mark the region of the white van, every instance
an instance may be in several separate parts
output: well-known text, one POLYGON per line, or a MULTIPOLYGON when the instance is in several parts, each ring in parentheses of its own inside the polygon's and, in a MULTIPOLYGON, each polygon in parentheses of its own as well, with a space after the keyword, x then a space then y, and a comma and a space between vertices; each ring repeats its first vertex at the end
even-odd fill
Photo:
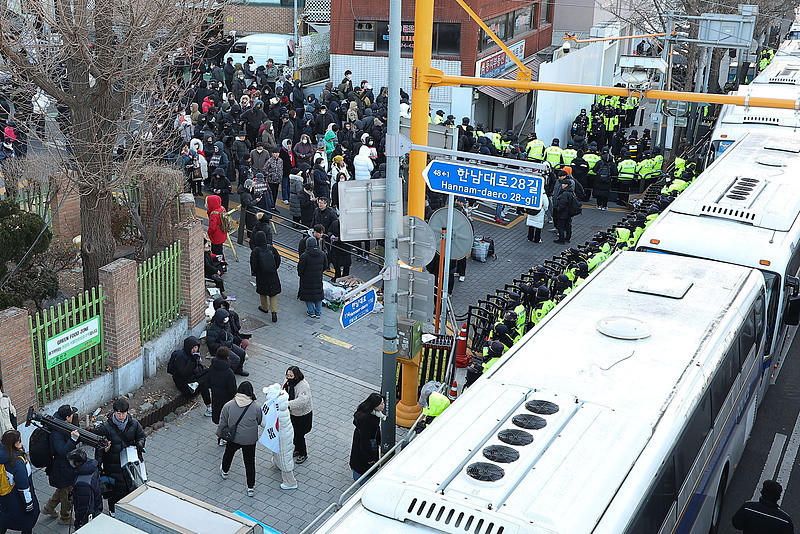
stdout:
POLYGON ((262 33, 246 36, 238 39, 224 57, 225 63, 229 57, 233 58, 233 62, 243 64, 247 61, 248 56, 253 56, 256 66, 266 66, 268 59, 272 58, 276 66, 283 66, 286 71, 291 69, 293 63, 294 49, 294 41, 292 35, 262 33))

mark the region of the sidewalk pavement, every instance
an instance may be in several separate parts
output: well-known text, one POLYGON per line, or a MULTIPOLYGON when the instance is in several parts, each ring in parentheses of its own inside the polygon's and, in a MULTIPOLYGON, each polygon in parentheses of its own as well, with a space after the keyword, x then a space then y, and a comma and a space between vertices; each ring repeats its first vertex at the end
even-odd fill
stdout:
MULTIPOLYGON (((226 278, 226 293, 237 297, 232 307, 241 315, 244 331, 253 333, 245 367, 257 393, 265 386, 282 381, 287 367, 296 364, 304 373, 311 387, 314 406, 313 430, 307 435, 309 459, 294 470, 300 489, 286 492, 280 489, 281 474, 271 464, 265 447, 257 446, 257 481, 254 499, 246 497, 244 469, 240 454, 234 459, 229 479, 221 480, 218 470, 223 450, 217 446, 212 421, 204 416, 202 402, 148 437, 145 459, 150 479, 230 511, 240 510, 285 534, 297 534, 319 513, 340 496, 353 482, 348 462, 353 430, 352 415, 357 405, 373 391, 378 391, 381 379, 382 315, 374 312, 344 331, 339 324, 339 313, 323 307, 321 319, 308 318, 304 303, 296 299, 298 280, 295 263, 284 258, 279 269, 282 291, 279 297, 278 323, 272 323, 268 315, 257 310, 259 302, 250 274, 248 246, 237 246, 238 262, 231 260, 226 278)), ((469 306, 538 263, 561 251, 564 246, 551 243, 556 236, 545 228, 540 245, 526 241, 525 217, 511 215, 509 224, 502 226, 475 218, 475 234, 494 238, 498 258, 482 263, 469 260, 465 282, 456 282, 453 298, 457 314, 464 314, 469 306)), ((623 213, 584 208, 583 215, 575 219, 573 243, 583 242, 596 231, 605 229, 623 217, 623 213)), ((66 533, 67 527, 46 516, 41 516, 35 532, 43 534, 66 533)), ((34 476, 38 496, 43 505, 53 492, 40 469, 34 476)), ((364 280, 377 273, 377 267, 354 261, 352 272, 364 280)), ((276 240, 288 245, 299 240, 299 235, 280 228, 276 240)))

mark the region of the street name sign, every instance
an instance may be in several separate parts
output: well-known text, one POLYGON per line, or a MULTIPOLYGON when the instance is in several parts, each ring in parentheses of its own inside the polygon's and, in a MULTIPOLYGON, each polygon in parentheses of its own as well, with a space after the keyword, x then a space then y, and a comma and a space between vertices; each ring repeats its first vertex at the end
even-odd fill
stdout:
POLYGON ((373 311, 377 300, 377 296, 374 287, 365 293, 349 301, 343 306, 340 318, 340 323, 343 328, 347 328, 373 311))
MULTIPOLYGON (((506 168, 471 165, 459 162, 435 159, 423 171, 423 176, 431 190, 447 194, 497 202, 510 205, 536 209, 541 208, 541 198, 543 194, 547 169, 546 164, 541 164, 541 168, 530 169, 532 172, 506 168)), ((513 165, 513 159, 508 162, 513 165)))

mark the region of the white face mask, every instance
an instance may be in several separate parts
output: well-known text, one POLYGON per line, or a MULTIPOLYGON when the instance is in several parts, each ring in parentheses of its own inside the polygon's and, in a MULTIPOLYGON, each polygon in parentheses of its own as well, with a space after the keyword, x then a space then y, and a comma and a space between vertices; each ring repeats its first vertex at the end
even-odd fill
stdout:
POLYGON ((263 149, 257 149, 257 151, 259 154, 263 152, 263 149))
POLYGON ((308 144, 308 140, 307 139, 303 139, 302 142, 304 144, 308 144))
POLYGON ((227 317, 223 319, 223 323, 227 323, 229 322, 229 318, 227 317))
POLYGON ((321 114, 323 115, 326 114, 327 111, 325 110, 321 110, 320 113, 321 114))

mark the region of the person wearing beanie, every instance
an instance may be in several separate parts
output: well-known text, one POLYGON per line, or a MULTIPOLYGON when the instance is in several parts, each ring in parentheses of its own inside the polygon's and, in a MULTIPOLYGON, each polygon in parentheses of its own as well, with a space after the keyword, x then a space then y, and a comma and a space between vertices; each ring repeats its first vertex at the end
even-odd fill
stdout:
POLYGON ((324 297, 323 286, 323 274, 329 262, 325 254, 320 250, 316 238, 309 236, 306 240, 306 247, 299 259, 297 269, 300 280, 298 298, 306 303, 308 316, 317 319, 321 318, 322 301, 324 297))
POLYGON ((732 519, 732 526, 746 534, 794 534, 793 523, 789 515, 778 506, 783 489, 780 483, 773 480, 766 480, 762 484, 760 501, 753 501, 745 502, 734 515, 732 519))

